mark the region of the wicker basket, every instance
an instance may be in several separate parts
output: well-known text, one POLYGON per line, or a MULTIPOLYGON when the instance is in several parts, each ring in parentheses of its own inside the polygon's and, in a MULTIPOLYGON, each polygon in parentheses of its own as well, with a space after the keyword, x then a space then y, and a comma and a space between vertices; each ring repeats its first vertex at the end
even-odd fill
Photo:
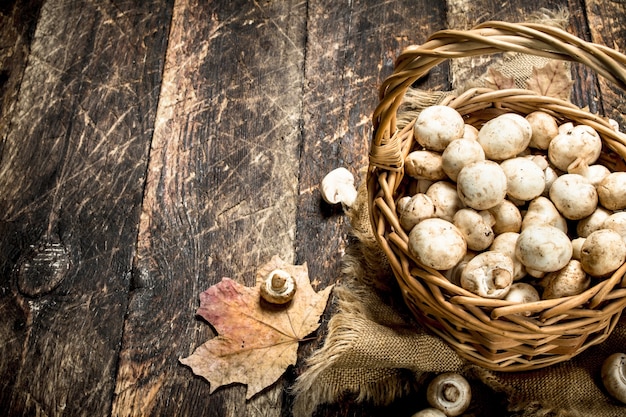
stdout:
MULTIPOLYGON (((539 24, 515 24, 500 22, 487 22, 467 31, 444 30, 436 33, 424 44, 407 48, 397 59, 394 73, 384 81, 380 91, 380 101, 373 115, 374 132, 370 154, 368 181, 370 215, 375 235, 388 258, 406 303, 420 323, 445 340, 463 357, 486 368, 502 371, 522 371, 540 368, 570 359, 590 346, 604 341, 615 327, 626 304, 626 263, 609 278, 601 281, 580 295, 519 305, 507 301, 482 298, 451 283, 439 272, 418 264, 408 251, 408 235, 400 227, 395 203, 406 191, 408 180, 403 180, 403 162, 413 145, 413 121, 400 130, 396 128, 397 113, 408 88, 432 68, 447 59, 503 52, 516 52, 582 63, 626 90, 626 56, 603 46, 586 42, 559 29, 539 24), (530 316, 522 315, 522 311, 533 312, 530 316)), ((555 116, 560 123, 568 121, 590 125, 598 131, 606 146, 605 158, 612 155, 617 164, 610 168, 623 170, 623 160, 626 155, 626 135, 614 131, 606 119, 582 110, 569 102, 518 89, 496 90, 479 88, 470 90, 457 97, 449 97, 444 104, 454 108, 471 124, 477 126, 500 112, 509 111, 525 115, 536 110, 543 110, 555 116)))

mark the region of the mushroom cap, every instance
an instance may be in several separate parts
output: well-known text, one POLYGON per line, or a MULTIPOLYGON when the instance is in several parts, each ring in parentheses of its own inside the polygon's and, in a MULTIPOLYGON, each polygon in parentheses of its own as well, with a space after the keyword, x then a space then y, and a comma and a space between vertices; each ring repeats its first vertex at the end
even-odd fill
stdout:
POLYGON ((504 161, 500 164, 507 178, 507 193, 511 198, 528 201, 541 195, 545 188, 545 178, 544 171, 533 161, 525 157, 516 157, 504 161))
POLYGON ((439 410, 434 408, 426 408, 412 415, 411 417, 446 417, 446 414, 439 410))
POLYGON ((417 261, 424 265, 437 270, 446 270, 451 268, 457 264, 463 257, 467 251, 467 247, 465 239, 459 229, 451 223, 445 220, 437 218, 424 219, 414 227, 409 234, 409 250, 415 257, 417 261))
POLYGON ((448 106, 434 105, 423 109, 418 116, 414 125, 414 137, 419 144, 428 150, 442 152, 452 140, 463 137, 465 126, 464 118, 454 109, 448 106))
POLYGON ((555 137, 551 141, 548 148, 548 156, 551 163, 557 168, 562 171, 567 171, 569 165, 578 158, 581 158, 589 165, 593 164, 599 157, 602 149, 602 142, 597 132, 589 126, 585 125, 578 125, 570 129, 560 133, 555 137))
POLYGON ((591 233, 597 230, 604 228, 604 223, 610 216, 612 212, 601 207, 597 207, 595 211, 590 215, 584 218, 579 220, 576 227, 577 237, 587 237, 591 233))
MULTIPOLYGON (((530 284, 523 282, 517 282, 512 284, 510 289, 505 298, 505 300, 521 304, 539 301, 540 297, 539 293, 535 287, 530 284)), ((529 316, 531 313, 524 313, 524 315, 529 316)))
POLYGON ((512 259, 503 253, 495 251, 485 251, 477 255, 469 261, 463 270, 460 282, 462 287, 467 290, 482 297, 499 299, 504 297, 510 289, 513 282, 514 272, 514 267, 512 259))
POLYGON ((451 222, 455 213, 460 209, 464 207, 464 205, 459 196, 455 185, 447 181, 437 181, 430 186, 426 192, 426 195, 431 198, 435 207, 435 216, 439 218, 447 220, 451 222))
POLYGON ((535 148, 544 150, 548 149, 549 143, 558 133, 558 125, 555 118, 546 112, 540 111, 536 111, 527 115, 526 118, 530 124, 532 129, 532 134, 529 146, 535 148))
POLYGON ((553 299, 576 295, 578 295, 590 287, 590 279, 583 269, 579 261, 572 259, 561 270, 549 273, 543 278, 541 285, 545 288, 542 295, 543 299, 553 299))
POLYGON ((356 200, 357 195, 357 191, 355 187, 355 180, 353 174, 345 168, 341 167, 329 172, 322 180, 320 188, 323 199, 330 204, 337 204, 342 203, 348 207, 352 206, 356 200))
POLYGON ((584 270, 593 277, 602 277, 611 273, 620 267, 626 259, 626 245, 619 233, 608 229, 601 229, 591 233, 586 238, 581 249, 580 261, 584 270))
POLYGON ((572 220, 580 220, 592 214, 596 208, 598 203, 598 194, 595 187, 583 176, 576 174, 565 174, 558 177, 553 183, 549 192, 550 198, 554 205, 565 218, 572 220))
POLYGON ((626 404, 626 353, 615 353, 606 358, 601 369, 601 377, 604 385, 608 393, 613 397, 624 404, 626 404))
POLYGON ((528 121, 523 117, 516 114, 508 113, 499 116, 488 121, 480 128, 478 135, 478 141, 484 149, 485 154, 488 159, 496 161, 502 161, 513 157, 524 151, 529 145, 532 134, 532 129, 528 121))
POLYGON ((613 172, 606 176, 597 186, 597 191, 600 204, 604 207, 610 210, 621 210, 626 208, 626 172, 619 171, 617 172, 613 172))
POLYGON ((442 156, 440 153, 426 150, 418 150, 409 153, 405 159, 405 172, 410 176, 416 179, 441 180, 447 178, 447 176, 443 169, 442 162, 442 156))
POLYGON ((508 200, 504 200, 502 203, 488 210, 495 217, 495 224, 493 225, 493 229, 496 234, 500 234, 508 232, 519 232, 522 224, 522 216, 520 210, 515 204, 508 200))
POLYGON ((522 230, 516 244, 515 255, 528 269, 545 272, 550 272, 557 271, 564 267, 568 263, 572 256, 572 245, 568 236, 562 231, 556 227, 544 225, 534 225, 522 230))
POLYGON ((461 232, 465 238, 468 249, 475 251, 481 251, 489 247, 493 241, 495 236, 492 228, 494 217, 487 211, 480 212, 467 208, 458 210, 453 219, 453 223, 461 232))
POLYGON ((476 140, 465 138, 460 138, 452 141, 442 153, 442 168, 445 173, 451 180, 456 181, 458 174, 462 168, 470 163, 485 160, 485 155, 484 151, 480 145, 476 140))
POLYGON ((529 203, 527 211, 523 218, 521 226, 521 231, 531 226, 538 225, 547 225, 556 227, 565 233, 567 233, 567 223, 552 201, 544 196, 541 196, 534 199, 529 203))
POLYGON ((267 302, 280 305, 285 304, 292 300, 295 294, 296 288, 296 283, 294 278, 286 271, 279 269, 275 269, 269 273, 267 277, 260 287, 260 295, 267 302))
POLYGON ((464 377, 457 373, 447 372, 437 376, 429 383, 427 390, 427 401, 432 407, 441 411, 447 416, 457 416, 462 414, 469 407, 471 400, 471 388, 468 382, 464 377))
POLYGON ((398 201, 397 206, 400 224, 406 231, 410 231, 414 226, 424 219, 434 217, 435 213, 435 207, 431 198, 425 194, 419 193, 412 196, 407 196, 403 197, 398 201))
POLYGON ((471 163, 462 168, 457 177, 457 192, 462 202, 466 205, 477 210, 486 210, 496 206, 504 201, 507 193, 507 178, 501 166, 495 162, 488 160, 471 163))

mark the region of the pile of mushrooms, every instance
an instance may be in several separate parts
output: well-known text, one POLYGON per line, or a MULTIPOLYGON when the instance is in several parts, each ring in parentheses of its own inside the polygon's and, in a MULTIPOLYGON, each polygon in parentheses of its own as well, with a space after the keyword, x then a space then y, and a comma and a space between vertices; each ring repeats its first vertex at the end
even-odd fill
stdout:
POLYGON ((504 299, 521 303, 577 295, 598 280, 609 276, 626 261, 626 182, 626 172, 613 172, 598 162, 602 147, 601 138, 591 126, 568 123, 559 126, 555 118, 548 113, 537 111, 524 117, 513 113, 503 114, 486 122, 479 130, 465 123, 463 117, 453 108, 436 105, 422 110, 414 125, 415 144, 405 160, 405 174, 409 177, 408 192, 395 202, 400 226, 408 233, 410 254, 421 264, 440 271, 452 282, 482 297, 504 299))

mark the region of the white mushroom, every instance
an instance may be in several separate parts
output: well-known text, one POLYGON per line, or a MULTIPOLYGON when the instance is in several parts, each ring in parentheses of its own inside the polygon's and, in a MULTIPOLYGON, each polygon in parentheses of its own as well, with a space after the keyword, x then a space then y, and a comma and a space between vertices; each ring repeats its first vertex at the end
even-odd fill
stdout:
POLYGON ((551 187, 549 192, 550 198, 554 205, 565 218, 572 220, 579 220, 592 214, 596 208, 598 203, 598 194, 595 187, 586 179, 580 175, 576 174, 564 174, 555 180, 551 187))
POLYGON ((442 152, 452 140, 463 137, 465 126, 464 118, 453 108, 446 106, 436 105, 425 108, 421 111, 416 120, 414 127, 414 136, 416 140, 420 145, 428 150, 442 152))
POLYGON ((574 127, 574 124, 571 122, 567 122, 560 125, 559 124, 558 130, 559 134, 566 134, 571 133, 574 127))
POLYGON ((486 156, 489 160, 501 161, 511 158, 519 154, 527 148, 530 142, 532 132, 532 128, 526 119, 521 116, 514 114, 503 114, 486 122, 479 131, 477 140, 483 148, 486 156))
POLYGON ((536 111, 527 115, 526 118, 530 124, 532 129, 532 134, 529 146, 535 148, 544 150, 548 149, 549 143, 558 133, 558 126, 555 118, 549 114, 542 111, 536 111))
POLYGON ((500 299, 506 296, 513 282, 514 268, 512 259, 508 256, 500 252, 492 251, 485 251, 477 255, 469 261, 463 270, 460 281, 463 288, 482 297, 500 299))
POLYGON ((581 257, 580 261, 584 270, 590 275, 596 277, 603 277, 611 273, 621 266, 626 259, 626 245, 619 234, 613 230, 605 229, 601 229, 591 233, 586 239, 581 248, 581 257))
POLYGON ((460 281, 462 272, 469 261, 474 258, 478 254, 475 252, 468 249, 466 253, 463 257, 455 266, 445 271, 443 271, 443 275, 452 283, 460 287, 461 286, 460 281))
POLYGON ((453 219, 453 223, 461 232, 465 238, 467 244, 467 248, 474 251, 481 251, 489 247, 493 241, 495 236, 492 227, 495 222, 494 217, 487 211, 478 211, 467 208, 458 210, 453 219))
POLYGON ((439 218, 447 220, 451 222, 455 213, 460 209, 464 207, 464 205, 457 192, 457 188, 452 183, 445 181, 437 181, 430 186, 426 192, 426 195, 431 198, 435 207, 435 216, 439 218))
POLYGON ((526 274, 526 270, 524 266, 517 258, 515 254, 515 249, 519 233, 515 232, 503 232, 505 233, 498 234, 489 248, 490 251, 500 252, 510 257, 513 262, 513 277, 514 281, 522 279, 526 274))
POLYGON ((617 212, 613 213, 607 218, 603 224, 602 228, 613 230, 619 234, 626 243, 626 212, 620 211, 622 212, 617 212))
POLYGON ((462 168, 470 163, 485 160, 485 154, 479 143, 475 140, 465 138, 461 138, 452 141, 442 153, 442 169, 451 180, 456 181, 458 174, 462 168))
POLYGON ((600 164, 596 164, 589 166, 583 158, 578 158, 568 166, 567 172, 571 174, 578 174, 586 178, 589 182, 595 186, 597 186, 606 176, 610 174, 610 170, 605 166, 600 164))
POLYGON ((424 219, 434 217, 435 213, 435 207, 432 199, 425 194, 420 193, 413 196, 405 196, 398 200, 397 209, 399 220, 401 225, 406 231, 410 231, 414 226, 424 219))
POLYGON ((590 284, 590 278, 585 272, 582 267, 581 262, 571 259, 562 270, 549 273, 545 276, 540 285, 544 287, 542 295, 542 299, 553 299, 577 295, 589 288, 590 284))
POLYGON ((526 158, 532 161, 533 162, 543 171, 549 166, 549 163, 546 156, 544 155, 532 154, 530 154, 523 157, 526 158))
POLYGON ((529 204, 528 209, 523 217, 521 228, 523 230, 534 225, 546 225, 553 226, 566 233, 568 229, 566 220, 563 217, 552 202, 552 201, 545 197, 541 196, 532 200, 529 204))
POLYGON ((439 375, 432 380, 428 386, 427 391, 427 401, 432 407, 441 411, 447 416, 459 416, 469 407, 471 400, 471 388, 467 380, 459 374, 448 372, 439 375))
POLYGON ((521 230, 522 220, 522 216, 518 207, 508 200, 504 200, 503 202, 488 210, 494 216, 495 222, 493 229, 494 233, 499 234, 510 232, 518 232, 521 230))
POLYGON ((470 139, 476 141, 478 137, 478 129, 471 125, 467 124, 465 124, 463 138, 468 139, 470 139))
POLYGON ((555 137, 551 141, 548 148, 548 155, 550 162, 559 169, 563 171, 567 170, 568 166, 578 158, 582 159, 589 165, 594 164, 599 157, 602 147, 602 142, 599 135, 592 127, 585 125, 577 125, 570 130, 564 133, 560 133, 555 137))
POLYGON ((412 415, 412 417, 446 417, 446 414, 439 410, 434 408, 426 408, 412 415))
POLYGON ((467 250, 467 245, 463 236, 456 226, 445 220, 437 218, 433 218, 423 220, 414 227, 409 234, 409 250, 414 256, 418 262, 433 269, 442 270, 446 270, 451 268, 457 264, 463 257, 467 250))
POLYGON ((601 207, 597 207, 595 211, 590 215, 578 221, 576 228, 578 238, 579 237, 587 237, 591 233, 604 227, 604 223, 610 216, 612 212, 601 207))
POLYGON ((293 277, 287 272, 281 269, 277 269, 270 272, 260 288, 260 296, 266 301, 273 304, 285 304, 292 300, 295 294, 296 288, 296 283, 293 277))
POLYGON ((459 172, 457 179, 457 192, 462 202, 466 205, 477 210, 486 210, 494 207, 503 202, 506 196, 507 188, 507 177, 499 164, 489 160, 470 163, 459 172))
POLYGON ((614 398, 624 404, 626 404, 626 353, 614 353, 604 360, 601 370, 601 377, 604 385, 608 393, 614 398))
POLYGON ((545 178, 544 171, 532 160, 525 157, 516 157, 504 161, 500 164, 507 178, 507 195, 512 198, 524 201, 528 201, 541 195, 545 188, 545 178))
POLYGON ((340 167, 328 173, 321 182, 321 193, 324 200, 330 204, 337 204, 341 203, 347 207, 351 207, 356 200, 357 194, 354 177, 346 168, 340 167))
POLYGON ((528 269, 546 272, 557 271, 564 267, 571 258, 572 254, 572 247, 570 239, 566 234, 556 227, 550 226, 536 225, 523 229, 516 243, 516 256, 528 269))
POLYGON ((579 260, 580 262, 581 256, 582 247, 586 239, 585 237, 580 237, 572 239, 572 259, 579 260))
MULTIPOLYGON (((510 301, 515 303, 522 304, 538 301, 540 300, 540 296, 536 288, 529 284, 524 282, 517 282, 512 284, 510 289, 505 298, 506 301, 510 301)), ((529 317, 531 314, 530 312, 526 312, 522 314, 529 317)))
POLYGON ((597 191, 600 204, 610 210, 619 210, 626 209, 626 172, 620 171, 613 172, 606 176, 597 186, 597 191))
POLYGON ((548 197, 550 189, 555 180, 557 179, 559 175, 555 169, 551 166, 548 166, 544 171, 545 183, 545 187, 543 192, 542 195, 548 197))
POLYGON ((410 176, 416 179, 425 179, 435 181, 447 178, 442 166, 442 157, 440 153, 424 150, 410 152, 405 159, 405 172, 410 176))

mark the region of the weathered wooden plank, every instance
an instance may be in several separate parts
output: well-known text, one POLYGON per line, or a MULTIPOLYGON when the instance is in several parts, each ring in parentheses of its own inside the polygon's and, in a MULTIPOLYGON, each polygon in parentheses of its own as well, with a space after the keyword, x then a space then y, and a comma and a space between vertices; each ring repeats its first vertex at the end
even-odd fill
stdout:
POLYGON ((133 255, 137 232, 143 183, 162 70, 163 40, 167 33, 170 11, 166 2, 124 2, 110 3, 49 0, 42 7, 8 132, 5 139, 0 164, 0 269, 0 309, 3 319, 0 326, 1 388, 2 415, 109 415, 133 255))
POLYGON ((4 138, 8 134, 11 115, 15 107, 17 95, 27 61, 32 35, 43 0, 21 0, 5 4, 0 4, 0 138, 4 138))
MULTIPOLYGON (((363 169, 367 167, 369 146, 372 132, 371 115, 378 101, 378 87, 392 71, 394 60, 405 46, 424 42, 428 34, 445 27, 445 14, 442 3, 427 1, 396 1, 384 2, 356 1, 347 3, 321 0, 309 2, 303 117, 303 148, 301 157, 297 225, 297 262, 308 262, 312 279, 318 280, 322 287, 337 280, 340 275, 341 259, 348 237, 348 229, 340 208, 330 207, 321 200, 318 185, 327 172, 340 166, 348 168, 359 181, 364 180, 363 169)), ((369 405, 355 404, 348 399, 345 404, 333 404, 320 410, 321 415, 383 415, 384 409, 374 409, 369 405)), ((443 89, 447 84, 447 66, 438 69, 421 85, 425 88, 443 89)), ((300 354, 305 357, 319 342, 304 346, 300 354)))
POLYGON ((177 362, 214 335, 209 326, 195 318, 199 293, 227 276, 252 286, 254 271, 276 253, 289 263, 294 260, 295 225, 304 53, 306 30, 306 3, 295 1, 267 2, 230 1, 208 2, 181 0, 175 4, 149 167, 133 279, 133 291, 125 329, 113 410, 113 415, 163 415, 280 416, 282 384, 278 384, 246 403, 244 385, 221 388, 209 396, 209 383, 177 362))
MULTIPOLYGON (((618 51, 625 53, 626 49, 626 27, 623 22, 626 22, 626 6, 625 2, 606 0, 593 0, 585 2, 587 7, 586 12, 591 34, 591 38, 593 42, 605 45, 618 51)), ((601 105, 599 109, 601 113, 616 120, 620 125, 622 131, 626 131, 626 119, 623 114, 626 113, 626 93, 614 84, 599 76, 601 98, 601 105)))

